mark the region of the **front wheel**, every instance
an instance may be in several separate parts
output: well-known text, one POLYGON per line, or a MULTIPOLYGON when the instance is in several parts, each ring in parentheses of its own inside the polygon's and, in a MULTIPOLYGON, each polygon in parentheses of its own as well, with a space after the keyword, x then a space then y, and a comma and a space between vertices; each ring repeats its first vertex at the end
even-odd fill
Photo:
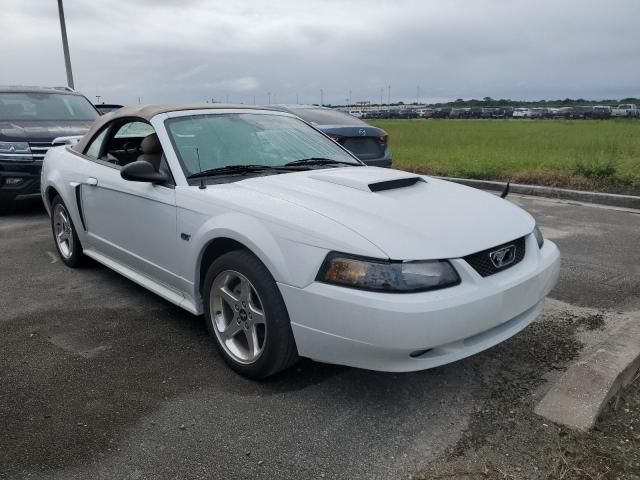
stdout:
POLYGON ((291 366, 297 359, 297 353, 286 307, 274 279, 259 259, 246 250, 235 250, 222 255, 211 264, 206 275, 203 290, 205 317, 208 330, 214 338, 217 347, 226 363, 239 374, 254 379, 264 378, 279 372, 291 366))
POLYGON ((12 204, 5 200, 0 201, 0 216, 6 215, 11 212, 12 208, 12 204))
POLYGON ((70 215, 66 206, 60 196, 56 195, 52 202, 51 227, 57 251, 62 261, 68 266, 74 268, 80 265, 83 255, 83 251, 70 215))

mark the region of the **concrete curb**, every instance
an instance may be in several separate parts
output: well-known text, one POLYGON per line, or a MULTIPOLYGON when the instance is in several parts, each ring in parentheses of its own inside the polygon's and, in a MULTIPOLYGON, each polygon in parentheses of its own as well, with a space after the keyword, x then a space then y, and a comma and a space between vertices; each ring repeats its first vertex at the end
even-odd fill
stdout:
POLYGON ((552 421, 578 430, 587 431, 593 428, 599 415, 610 399, 623 388, 633 381, 640 368, 640 311, 632 315, 605 340, 569 368, 559 380, 535 407, 534 412, 552 421))
MULTIPOLYGON (((640 196, 626 195, 583 191, 535 185, 515 184, 513 182, 510 186, 510 192, 519 194, 548 197, 560 199, 607 205, 628 208, 640 209, 640 196)), ((506 182, 502 182, 483 180, 468 179, 452 177, 435 177, 442 179, 481 189, 488 190, 501 191, 505 189, 506 182)))

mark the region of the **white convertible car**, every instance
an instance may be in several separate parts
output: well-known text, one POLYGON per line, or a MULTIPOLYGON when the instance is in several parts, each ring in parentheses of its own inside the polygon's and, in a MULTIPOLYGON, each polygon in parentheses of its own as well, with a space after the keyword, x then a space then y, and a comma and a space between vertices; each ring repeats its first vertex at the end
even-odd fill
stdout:
POLYGON ((543 238, 530 214, 502 198, 457 184, 397 170, 367 167, 334 141, 293 115, 264 108, 212 105, 127 107, 99 118, 77 145, 50 149, 42 169, 41 192, 49 214, 56 247, 65 265, 75 267, 85 254, 192 313, 205 315, 206 323, 224 360, 236 371, 248 377, 263 378, 289 367, 300 355, 319 361, 384 371, 413 371, 445 364, 487 349, 521 331, 541 313, 544 299, 558 279, 560 262, 557 246, 543 238))

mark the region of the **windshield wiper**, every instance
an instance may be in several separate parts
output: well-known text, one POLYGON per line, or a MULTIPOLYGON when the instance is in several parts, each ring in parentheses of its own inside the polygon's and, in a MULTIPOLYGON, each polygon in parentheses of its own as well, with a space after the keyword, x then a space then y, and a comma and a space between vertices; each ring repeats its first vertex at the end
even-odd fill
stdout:
POLYGON ((360 166, 360 164, 354 162, 350 162, 335 160, 327 158, 317 157, 311 157, 286 163, 285 166, 308 165, 339 165, 360 166))
POLYGON ((239 165, 232 165, 204 170, 190 175, 186 178, 190 179, 213 176, 232 174, 243 174, 266 171, 293 171, 297 169, 284 166, 274 166, 254 164, 241 164, 239 165))

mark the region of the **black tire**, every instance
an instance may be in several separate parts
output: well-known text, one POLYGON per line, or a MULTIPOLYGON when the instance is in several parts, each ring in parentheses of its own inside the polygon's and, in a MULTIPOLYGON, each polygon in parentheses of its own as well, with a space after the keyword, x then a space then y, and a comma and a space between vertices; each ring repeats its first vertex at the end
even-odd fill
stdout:
POLYGON ((60 196, 56 195, 52 201, 51 206, 51 227, 55 246, 59 256, 63 263, 69 267, 76 268, 80 266, 84 259, 83 250, 74 225, 68 210, 60 196), (70 247, 68 252, 63 252, 56 238, 56 217, 55 213, 57 209, 60 209, 66 213, 70 225, 69 226, 70 230, 69 234, 72 240, 70 243, 70 247))
POLYGON ((295 341, 292 333, 287 309, 275 281, 265 266, 257 257, 247 250, 235 250, 219 256, 209 267, 204 282, 203 288, 204 310, 206 325, 222 358, 233 370, 243 376, 253 379, 261 379, 271 376, 288 368, 296 362, 298 357, 295 341), (241 274, 249 280, 260 298, 265 315, 266 331, 262 353, 252 364, 241 363, 235 359, 226 351, 217 335, 212 316, 211 299, 211 291, 214 281, 219 274, 231 270, 241 274))
POLYGON ((13 205, 9 202, 4 200, 0 203, 0 216, 3 216, 8 214, 12 212, 13 208, 12 209, 13 205))

